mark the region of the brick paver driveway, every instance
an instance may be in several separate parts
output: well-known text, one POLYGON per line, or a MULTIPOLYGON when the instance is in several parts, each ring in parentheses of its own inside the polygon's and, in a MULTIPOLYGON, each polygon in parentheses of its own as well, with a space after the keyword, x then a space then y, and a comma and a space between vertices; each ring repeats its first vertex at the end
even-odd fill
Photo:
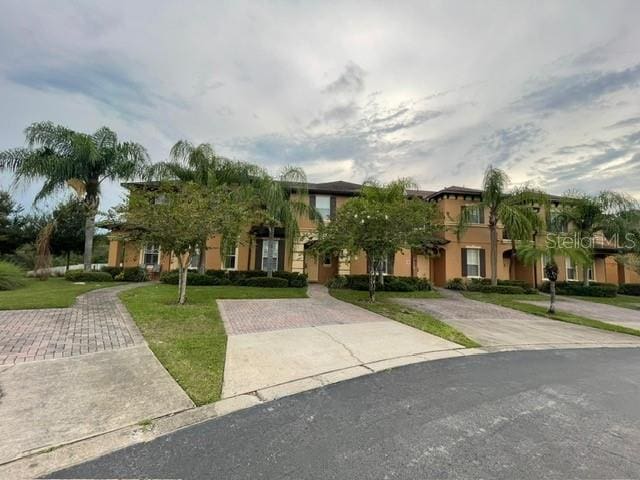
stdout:
POLYGON ((528 348, 535 345, 553 347, 613 345, 640 345, 640 338, 561 322, 528 314, 515 310, 466 298, 459 293, 446 291, 446 298, 434 299, 395 299, 400 303, 426 312, 452 325, 484 346, 504 346, 528 348))
POLYGON ((30 310, 14 310, 0 311, 0 364, 11 364, 29 361, 68 357, 131 346, 142 343, 142 337, 126 310, 116 296, 122 291, 139 285, 133 284, 91 291, 78 297, 75 304, 70 308, 65 308, 30 310))
POLYGON ((52 447, 192 407, 193 403, 153 355, 125 308, 117 297, 118 293, 137 284, 96 290, 80 296, 71 308, 0 312, 0 427, 0 464, 22 457, 40 449, 52 447))
MULTIPOLYGON (((640 309, 636 311, 631 309, 571 298, 564 298, 556 299, 556 309, 577 315, 626 327, 640 330, 640 309)), ((526 302, 537 305, 549 305, 547 300, 542 302, 526 302)))
POLYGON ((224 376, 223 397, 257 391, 303 379, 318 387, 325 381, 316 377, 326 374, 346 375, 345 371, 350 369, 349 375, 395 366, 385 362, 395 361, 399 364, 426 360, 418 355, 446 350, 461 349, 460 345, 442 339, 331 297, 324 286, 309 285, 309 299, 249 300, 219 300, 218 305, 228 334, 227 353, 224 376))

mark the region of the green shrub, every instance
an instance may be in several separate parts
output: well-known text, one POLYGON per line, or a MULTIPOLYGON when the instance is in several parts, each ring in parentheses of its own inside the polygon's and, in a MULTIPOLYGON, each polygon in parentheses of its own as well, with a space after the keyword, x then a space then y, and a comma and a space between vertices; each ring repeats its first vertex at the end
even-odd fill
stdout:
POLYGON ((337 289, 341 289, 346 287, 348 282, 347 276, 339 275, 330 280, 327 284, 328 288, 337 289))
POLYGON ((100 271, 95 271, 85 272, 81 270, 72 270, 65 273, 65 279, 69 281, 76 282, 109 282, 113 281, 113 277, 109 273, 100 271))
POLYGON ((123 271, 122 267, 112 266, 103 266, 100 271, 103 272, 109 273, 114 279, 118 275, 123 271))
POLYGON ((244 282, 246 286, 256 287, 275 288, 283 288, 288 286, 288 283, 286 279, 278 277, 266 277, 263 276, 259 277, 247 278, 244 282))
POLYGON ((384 291, 404 292, 415 291, 416 287, 409 283, 395 278, 384 282, 384 291))
POLYGON ((15 264, 8 262, 0 261, 0 290, 14 290, 26 286, 26 280, 24 272, 15 264))
POLYGON ((306 274, 295 272, 277 271, 273 272, 273 276, 279 278, 284 278, 287 282, 289 287, 296 287, 298 288, 302 287, 306 287, 308 283, 306 274))
MULTIPOLYGON (((574 282, 556 282, 556 293, 560 295, 588 296, 595 297, 616 297, 618 290, 618 285, 607 283, 591 282, 586 288, 582 283, 574 282)), ((549 294, 549 282, 544 282, 540 290, 549 294)))
POLYGON ((462 291, 467 290, 467 286, 462 278, 457 277, 449 280, 447 282, 445 286, 447 289, 454 290, 462 291))
POLYGON ((228 272, 225 270, 206 270, 204 274, 218 278, 226 278, 228 272))
POLYGON ((178 284, 179 276, 178 272, 172 271, 168 272, 162 272, 159 279, 161 283, 176 285, 178 284))
MULTIPOLYGON (((376 290, 381 291, 423 291, 432 289, 432 285, 427 279, 415 277, 404 277, 398 276, 384 275, 384 285, 376 284, 376 290)), ((369 275, 349 275, 344 277, 345 280, 339 280, 339 284, 345 282, 343 287, 331 287, 334 288, 346 288, 354 290, 368 291, 369 287, 369 275)), ((377 276, 375 281, 378 282, 377 276)))
POLYGON ((126 267, 122 272, 122 279, 127 282, 143 282, 148 280, 148 276, 146 270, 142 267, 126 267))
MULTIPOLYGON (((498 279, 497 282, 498 285, 509 286, 515 286, 523 288, 523 289, 532 288, 531 284, 523 280, 508 280, 498 279)), ((474 284, 491 285, 491 278, 473 278, 467 283, 474 284)))
POLYGON ((624 283, 619 286, 619 288, 618 293, 624 295, 640 296, 640 284, 636 283, 624 283))
MULTIPOLYGON (((195 272, 188 272, 187 277, 187 286, 206 286, 229 285, 230 281, 226 278, 220 278, 206 274, 202 274, 195 272)), ((176 271, 161 273, 160 280, 161 283, 177 285, 179 278, 179 273, 176 271)))
POLYGON ((475 291, 485 293, 513 294, 521 294, 525 293, 525 289, 519 286, 509 285, 496 285, 496 286, 481 284, 472 286, 468 284, 468 291, 475 291))

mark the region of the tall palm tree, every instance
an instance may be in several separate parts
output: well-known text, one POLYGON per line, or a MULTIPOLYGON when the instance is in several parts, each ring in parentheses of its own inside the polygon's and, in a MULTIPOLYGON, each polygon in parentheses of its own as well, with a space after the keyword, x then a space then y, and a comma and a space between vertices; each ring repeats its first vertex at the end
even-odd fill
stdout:
POLYGON ((308 184, 306 175, 302 169, 294 167, 284 167, 277 179, 269 177, 263 177, 257 191, 260 197, 261 207, 258 212, 259 220, 268 230, 267 256, 269 260, 267 264, 267 277, 273 277, 273 247, 275 240, 275 230, 278 226, 284 229, 286 244, 292 252, 294 242, 300 235, 298 219, 303 216, 308 216, 317 221, 323 221, 321 216, 314 207, 309 205, 308 196, 308 184))
MULTIPOLYGON (((171 148, 169 161, 157 163, 151 166, 147 173, 147 177, 153 179, 178 180, 182 182, 193 182, 204 187, 213 189, 221 185, 227 185, 250 186, 259 183, 259 179, 268 177, 266 172, 258 166, 248 163, 230 160, 221 156, 217 155, 212 145, 208 143, 195 145, 186 140, 180 140, 171 148)), ((198 271, 204 274, 206 266, 207 239, 203 238, 199 247, 198 271)), ((221 248, 221 253, 225 252, 226 248, 221 248)), ((223 238, 223 243, 230 239, 223 238)))
POLYGON ((574 242, 568 234, 548 233, 544 245, 537 245, 533 242, 519 242, 518 252, 518 256, 525 264, 532 265, 543 258, 546 259, 544 269, 545 277, 549 280, 550 288, 550 305, 547 313, 555 314, 556 283, 558 276, 558 266, 555 259, 560 256, 571 259, 578 264, 582 264, 587 261, 591 257, 589 251, 578 243, 574 242))
POLYGON ((31 125, 25 129, 27 148, 18 148, 0 152, 0 169, 14 171, 16 182, 26 182, 36 180, 44 180, 44 185, 36 196, 34 203, 66 187, 72 187, 81 198, 85 209, 85 223, 84 268, 86 272, 91 269, 96 216, 98 211, 102 183, 107 180, 127 180, 135 177, 142 173, 148 163, 148 155, 144 147, 134 142, 119 142, 116 133, 106 127, 102 127, 92 134, 77 132, 51 122, 39 122, 31 125))
POLYGON ((635 200, 623 194, 611 191, 602 191, 595 195, 591 195, 575 191, 569 191, 565 195, 557 212, 555 220, 571 226, 573 232, 581 241, 586 238, 591 246, 589 250, 591 258, 582 263, 583 271, 583 282, 585 286, 589 286, 588 270, 590 266, 594 251, 594 240, 597 235, 603 235, 605 239, 611 240, 622 237, 632 229, 632 222, 637 221, 636 213, 637 205, 635 200))
MULTIPOLYGON (((481 202, 472 206, 483 209, 488 209, 489 215, 491 271, 491 285, 497 285, 498 245, 498 222, 503 225, 513 240, 530 240, 533 234, 543 225, 543 221, 533 206, 538 205, 544 206, 548 204, 548 196, 541 191, 526 187, 516 189, 508 191, 510 180, 507 174, 501 170, 490 166, 486 169, 483 181, 481 202)), ((471 209, 465 208, 459 217, 456 232, 459 239, 471 223, 471 209)))

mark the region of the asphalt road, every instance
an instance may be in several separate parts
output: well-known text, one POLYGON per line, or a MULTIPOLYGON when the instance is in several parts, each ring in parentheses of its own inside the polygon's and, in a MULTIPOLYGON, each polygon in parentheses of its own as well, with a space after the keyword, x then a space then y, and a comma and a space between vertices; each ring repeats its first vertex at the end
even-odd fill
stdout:
POLYGON ((552 478, 640 478, 640 349, 585 349, 502 353, 416 364, 348 381, 276 401, 187 428, 145 444, 140 444, 52 475, 56 478, 95 478, 132 477, 242 479, 371 479, 484 478, 527 479, 552 478))

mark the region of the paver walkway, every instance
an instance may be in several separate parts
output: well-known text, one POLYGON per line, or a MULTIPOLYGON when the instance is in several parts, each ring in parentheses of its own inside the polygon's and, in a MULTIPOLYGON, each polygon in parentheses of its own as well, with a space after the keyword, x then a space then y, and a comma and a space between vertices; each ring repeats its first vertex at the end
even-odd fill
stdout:
POLYGON ((415 361, 424 361, 422 354, 462 348, 461 346, 336 299, 329 295, 325 286, 309 285, 309 299, 253 300, 219 300, 218 304, 225 327, 229 333, 222 396, 227 397, 250 392, 258 391, 262 398, 269 398, 269 388, 303 379, 311 389, 329 380, 324 375, 352 376, 415 361))
POLYGON ((529 348, 533 345, 552 347, 618 345, 640 345, 640 338, 561 322, 532 315, 508 308, 469 299, 458 293, 447 292, 447 297, 439 299, 395 299, 400 303, 426 312, 452 325, 484 346, 505 346, 529 348))
POLYGON ((139 286, 139 283, 91 291, 78 297, 74 305, 69 308, 0 311, 0 365, 47 359, 70 357, 90 353, 127 347, 143 343, 142 337, 127 311, 117 297, 121 291, 139 286))
POLYGON ((147 419, 169 414, 193 407, 193 403, 153 355, 125 308, 116 296, 123 290, 142 285, 134 284, 92 291, 82 295, 71 308, 0 312, 0 427, 0 464, 10 461, 36 451, 109 431, 147 419))
MULTIPOLYGON (((571 298, 561 298, 556 300, 556 309, 577 315, 617 325, 640 330, 640 310, 636 311, 631 309, 571 298)), ((548 300, 546 301, 531 301, 525 302, 531 304, 543 306, 548 306, 548 300)))

